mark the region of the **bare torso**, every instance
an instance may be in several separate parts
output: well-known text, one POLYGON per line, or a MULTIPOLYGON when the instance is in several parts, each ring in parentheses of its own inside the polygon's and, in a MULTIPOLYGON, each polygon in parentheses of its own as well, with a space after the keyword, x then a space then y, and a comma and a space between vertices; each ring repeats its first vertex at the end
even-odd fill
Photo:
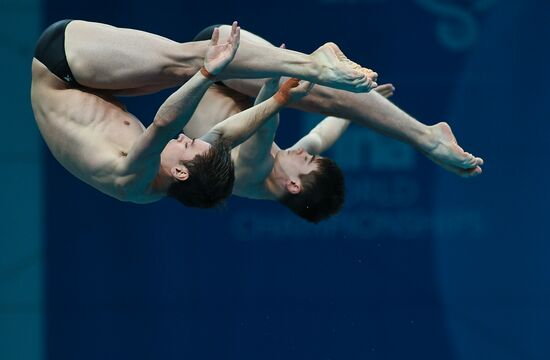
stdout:
POLYGON ((38 126, 46 143, 54 156, 70 173, 98 190, 119 200, 145 203, 158 200, 161 196, 150 192, 150 183, 158 171, 158 168, 139 173, 128 171, 125 159, 133 144, 145 130, 141 122, 131 114, 113 97, 107 94, 89 89, 79 89, 71 88, 64 82, 51 73, 39 60, 33 58, 31 96, 33 109, 38 126))

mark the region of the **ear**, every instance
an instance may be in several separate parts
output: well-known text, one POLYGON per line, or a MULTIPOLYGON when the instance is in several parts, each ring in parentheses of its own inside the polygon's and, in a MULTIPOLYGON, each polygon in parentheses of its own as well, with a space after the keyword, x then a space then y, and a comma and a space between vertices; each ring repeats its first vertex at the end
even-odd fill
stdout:
POLYGON ((173 177, 180 181, 184 181, 188 179, 189 175, 188 170, 184 165, 179 165, 172 167, 170 171, 173 177))
POLYGON ((286 188, 288 192, 294 195, 299 194, 302 190, 301 183, 299 180, 297 181, 288 180, 286 184, 286 188))

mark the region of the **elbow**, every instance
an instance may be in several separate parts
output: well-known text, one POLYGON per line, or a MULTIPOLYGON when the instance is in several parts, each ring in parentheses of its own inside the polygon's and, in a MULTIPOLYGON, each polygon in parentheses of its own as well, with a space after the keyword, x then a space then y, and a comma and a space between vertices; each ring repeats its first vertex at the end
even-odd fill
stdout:
POLYGON ((162 129, 164 128, 168 128, 171 123, 171 121, 165 117, 156 115, 152 123, 155 127, 162 129))
POLYGON ((163 118, 156 116, 153 121, 152 124, 153 125, 156 127, 161 128, 166 127, 167 123, 167 121, 163 118))

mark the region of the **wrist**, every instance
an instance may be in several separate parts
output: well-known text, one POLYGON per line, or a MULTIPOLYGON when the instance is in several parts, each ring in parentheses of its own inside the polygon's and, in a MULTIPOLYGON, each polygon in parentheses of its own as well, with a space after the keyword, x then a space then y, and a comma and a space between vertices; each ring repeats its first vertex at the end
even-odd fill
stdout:
POLYGON ((287 91, 286 93, 279 90, 273 95, 273 99, 279 104, 281 105, 285 105, 289 103, 290 101, 290 95, 287 91))
POLYGON ((215 75, 211 73, 206 69, 204 65, 202 67, 201 65, 200 71, 201 75, 207 79, 213 82, 217 81, 216 75, 215 75))

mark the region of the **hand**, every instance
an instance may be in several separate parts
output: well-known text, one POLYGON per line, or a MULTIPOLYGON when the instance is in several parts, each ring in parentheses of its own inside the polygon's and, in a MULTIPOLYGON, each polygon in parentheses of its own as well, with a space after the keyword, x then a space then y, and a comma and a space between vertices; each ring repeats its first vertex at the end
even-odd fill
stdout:
POLYGON ((297 101, 301 99, 306 96, 313 87, 315 83, 313 83, 295 78, 290 78, 281 86, 279 90, 274 96, 277 101, 282 104, 286 104, 297 101))
POLYGON ((226 43, 218 44, 219 36, 219 28, 214 29, 211 40, 204 59, 204 66, 210 74, 215 75, 219 74, 233 59, 239 46, 240 40, 240 28, 235 20, 232 25, 231 33, 226 43))

